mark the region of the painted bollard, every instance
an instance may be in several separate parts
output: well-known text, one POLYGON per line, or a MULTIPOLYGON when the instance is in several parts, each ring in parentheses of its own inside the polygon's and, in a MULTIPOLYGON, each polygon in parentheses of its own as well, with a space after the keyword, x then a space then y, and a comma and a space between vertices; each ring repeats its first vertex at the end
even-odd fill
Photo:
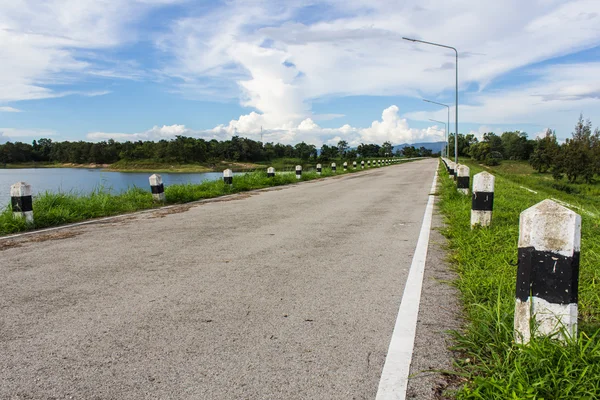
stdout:
POLYGON ((577 334, 578 281, 579 273, 581 226, 581 216, 571 210, 547 199, 521 212, 519 224, 518 260, 514 324, 515 342, 523 344, 529 343, 532 336, 550 336, 563 341, 567 338, 576 338, 577 334))
POLYGON ((301 179, 302 173, 302 167, 301 165, 297 165, 295 168, 296 176, 297 179, 301 179))
POLYGON ((344 162, 343 165, 343 170, 346 171, 347 170, 347 166, 348 166, 347 162, 344 162))
POLYGON ((356 169, 357 164, 356 161, 353 161, 353 169, 356 169))
POLYGON ((472 228, 478 225, 484 227, 490 226, 492 218, 494 193, 495 176, 485 171, 482 172, 474 175, 472 190, 471 228, 472 228))
POLYGON ((25 218, 26 223, 33 223, 34 221, 33 217, 32 194, 31 185, 24 182, 17 182, 11 186, 10 191, 12 211, 15 218, 25 218))
POLYGON ((448 172, 450 177, 452 178, 454 174, 454 162, 449 162, 448 165, 448 172))
POLYGON ((365 167, 365 162, 364 161, 365 160, 361 161, 361 169, 364 169, 365 167))
POLYGON ((336 163, 332 163, 331 166, 332 172, 335 173, 336 171, 336 163))
POLYGON ((225 184, 227 184, 232 185, 233 181, 233 174, 231 169, 227 169, 223 171, 223 180, 225 184))
POLYGON ((161 175, 157 174, 154 174, 149 177, 149 181, 151 188, 151 190, 154 201, 165 202, 166 200, 164 191, 164 187, 161 175))
POLYGON ((371 162, 369 159, 367 162, 367 167, 370 167, 371 166, 371 162))
POLYGON ((321 175, 322 171, 322 166, 321 164, 317 164, 316 166, 316 170, 318 175, 321 175))
POLYGON ((274 177, 275 175, 275 171, 274 167, 269 167, 267 170, 267 177, 274 177))
POLYGON ((457 176, 457 187, 458 191, 466 195, 470 194, 469 193, 470 181, 470 168, 464 165, 460 165, 458 169, 457 176))

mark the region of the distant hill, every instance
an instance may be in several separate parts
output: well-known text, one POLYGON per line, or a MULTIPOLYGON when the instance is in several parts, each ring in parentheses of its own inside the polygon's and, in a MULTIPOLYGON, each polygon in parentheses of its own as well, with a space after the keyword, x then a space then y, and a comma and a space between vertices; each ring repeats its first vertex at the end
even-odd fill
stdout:
POLYGON ((430 149, 435 153, 440 152, 443 148, 446 142, 442 141, 439 142, 434 142, 412 143, 413 144, 406 143, 398 145, 397 145, 393 147, 393 151, 394 153, 398 150, 405 148, 403 147, 414 146, 417 150, 421 147, 425 147, 426 149, 430 149))

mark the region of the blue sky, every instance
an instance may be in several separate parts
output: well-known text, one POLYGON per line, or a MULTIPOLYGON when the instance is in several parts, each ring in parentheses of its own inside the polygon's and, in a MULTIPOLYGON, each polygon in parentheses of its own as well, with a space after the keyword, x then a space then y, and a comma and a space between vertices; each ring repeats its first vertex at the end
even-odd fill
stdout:
POLYGON ((560 140, 568 137, 580 113, 600 127, 600 2, 594 0, 470 1, 399 1, 376 0, 280 1, 90 0, 25 1, 1 3, 0 9, 0 141, 29 141, 43 136, 58 140, 156 140, 180 134, 198 137, 224 139, 234 134, 259 139, 262 130, 265 140, 292 144, 302 140, 319 145, 344 139, 354 145, 363 143, 441 141, 444 126, 428 119, 447 121, 446 109, 421 101, 425 98, 452 105, 450 131, 454 131, 454 57, 452 51, 402 40, 402 35, 454 46, 459 49, 459 131, 479 135, 489 131, 525 130, 531 138, 548 128, 555 129, 560 140))

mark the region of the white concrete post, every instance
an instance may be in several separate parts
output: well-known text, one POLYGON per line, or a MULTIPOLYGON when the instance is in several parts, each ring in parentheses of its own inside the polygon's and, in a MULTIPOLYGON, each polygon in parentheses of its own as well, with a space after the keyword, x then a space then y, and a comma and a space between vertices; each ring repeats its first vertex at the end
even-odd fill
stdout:
POLYGON ((267 170, 267 177, 274 177, 275 175, 275 171, 274 167, 269 167, 267 170))
POLYGON ((316 165, 317 174, 320 175, 321 175, 322 171, 322 166, 320 163, 316 165))
POLYGON ((457 176, 457 187, 458 191, 466 195, 470 194, 469 193, 470 181, 470 168, 464 165, 460 165, 458 169, 457 176))
POLYGON ((227 169, 223 171, 223 179, 225 184, 227 184, 231 185, 233 182, 233 174, 231 169, 227 169))
POLYGON ((370 169, 371 165, 371 160, 368 160, 367 163, 367 167, 369 167, 370 169))
POLYGON ((494 191, 495 177, 491 174, 485 171, 484 171, 474 175, 472 190, 471 228, 478 226, 486 227, 491 224, 493 208, 494 191))
POLYGON ((357 164, 356 161, 353 161, 353 169, 356 169, 357 164))
POLYGON ((149 177, 149 181, 153 198, 155 201, 164 202, 166 201, 166 197, 164 191, 164 187, 161 175, 157 174, 154 174, 149 177))
POLYGON ((365 167, 365 163, 363 159, 361 162, 361 169, 364 169, 365 167))
POLYGON ((302 167, 301 165, 297 165, 295 168, 296 176, 297 179, 301 179, 302 173, 302 167))
POLYGON ((581 216, 551 200, 544 200, 521 213, 519 227, 518 262, 514 324, 516 343, 528 344, 532 336, 552 336, 562 340, 568 337, 577 338, 577 315, 579 264, 581 229, 581 216))
POLYGON ((336 163, 332 163, 331 166, 332 172, 335 173, 336 173, 336 163))
POLYGON ((30 185, 24 182, 17 182, 11 186, 10 191, 12 211, 15 218, 25 218, 26 222, 30 224, 34 222, 32 202, 32 190, 30 185))
POLYGON ((343 164, 343 170, 346 171, 347 169, 348 164, 349 163, 345 162, 343 164))

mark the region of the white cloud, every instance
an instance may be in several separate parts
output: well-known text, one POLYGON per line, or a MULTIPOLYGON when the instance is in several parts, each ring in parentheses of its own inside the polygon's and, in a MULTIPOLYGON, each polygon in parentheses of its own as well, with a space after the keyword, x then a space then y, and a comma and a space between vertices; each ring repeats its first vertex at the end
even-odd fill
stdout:
MULTIPOLYGON (((598 114, 599 75, 557 66, 553 71, 556 80, 546 73, 532 75, 543 95, 529 99, 533 85, 518 85, 501 93, 485 91, 494 79, 520 67, 599 45, 600 2, 593 0, 575 0, 567 3, 557 0, 462 1, 456 2, 410 0, 405 2, 382 0, 370 2, 330 0, 312 4, 324 6, 328 12, 319 15, 315 10, 314 22, 302 23, 300 2, 256 2, 234 1, 201 16, 184 17, 178 20, 171 31, 157 39, 158 46, 174 58, 163 70, 166 75, 179 77, 189 87, 196 85, 207 88, 206 95, 234 96, 241 92, 241 104, 258 110, 217 128, 232 132, 255 134, 261 127, 271 131, 283 129, 289 139, 289 130, 307 118, 318 120, 311 110, 311 102, 315 99, 353 95, 376 95, 436 96, 442 91, 454 91, 454 55, 452 51, 403 41, 401 36, 410 36, 455 45, 460 51, 460 88, 478 87, 480 91, 473 96, 461 96, 461 122, 494 123, 511 121, 530 123, 545 118, 568 101, 584 99, 597 105, 592 117, 598 114), (555 102, 556 106, 536 107, 538 101, 555 102), (219 29, 214 29, 213 21, 219 20, 219 29), (564 34, 565 25, 569 27, 569 35, 564 34), (517 94, 517 102, 508 97, 517 94)), ((410 130, 400 118, 389 115, 364 133, 373 139, 389 137, 402 139, 427 134, 410 130)), ((446 120, 444 110, 430 115, 436 119, 446 120)))
POLYGON ((219 131, 198 131, 190 129, 182 125, 175 124, 171 125, 155 126, 147 131, 136 133, 120 133, 98 132, 91 132, 86 135, 87 140, 94 141, 102 141, 112 139, 118 141, 130 141, 147 140, 156 141, 164 139, 169 140, 173 139, 177 136, 202 137, 208 140, 214 139, 223 140, 225 137, 219 134, 219 131))
MULTIPOLYGON (((323 128, 308 117, 297 124, 286 123, 278 127, 262 131, 263 142, 278 142, 286 144, 295 144, 303 141, 320 146, 324 143, 329 144, 336 144, 341 140, 345 140, 352 146, 356 146, 362 143, 381 143, 385 141, 390 141, 394 144, 420 142, 418 141, 430 142, 443 140, 443 129, 433 126, 423 129, 410 128, 406 119, 399 118, 398 107, 393 105, 383 111, 381 120, 374 121, 369 128, 356 128, 346 124, 338 128, 323 128)), ((130 134, 122 133, 93 132, 87 134, 87 140, 98 141, 112 139, 120 141, 152 140, 171 139, 178 135, 202 138, 209 140, 213 139, 222 140, 230 138, 232 134, 238 133, 242 136, 257 140, 261 139, 260 124, 264 122, 262 115, 256 113, 252 113, 230 122, 228 126, 222 125, 209 130, 192 130, 183 125, 157 126, 143 132, 130 134), (240 130, 236 131, 239 126, 240 130)))
MULTIPOLYGON (((133 25, 152 9, 174 1, 139 1, 117 0, 106 1, 86 0, 50 0, 41 2, 36 0, 19 0, 0 3, 0 60, 0 101, 5 102, 21 100, 50 98, 62 96, 61 90, 51 89, 50 85, 69 84, 79 81, 84 76, 90 74, 101 75, 107 64, 96 65, 93 55, 98 51, 137 41, 138 34, 133 25)), ((116 63, 115 68, 120 69, 122 62, 116 63)), ((109 69, 115 75, 119 72, 109 69)))
POLYGON ((22 112, 22 110, 7 106, 0 106, 0 112, 22 112))
MULTIPOLYGON (((222 137, 236 133, 259 138, 261 127, 266 141, 331 140, 337 135, 352 140, 414 141, 436 136, 437 129, 431 132, 410 128, 397 111, 387 109, 381 119, 365 129, 344 126, 328 129, 320 128, 317 122, 344 115, 313 113, 312 102, 317 99, 367 95, 433 97, 454 91, 454 52, 401 40, 403 35, 455 45, 460 51, 461 121, 482 124, 523 123, 566 128, 580 111, 594 120, 600 120, 600 68, 594 63, 549 66, 532 71, 527 82, 500 89, 489 89, 497 78, 529 65, 600 45, 600 3, 596 0, 520 0, 444 1, 346 0, 324 0, 309 3, 293 0, 287 2, 234 0, 200 6, 182 0, 185 17, 159 20, 159 30, 150 33, 140 22, 149 12, 179 0, 115 0, 107 2, 92 0, 22 0, 0 4, 0 102, 58 97, 71 94, 100 95, 107 91, 89 92, 56 89, 56 84, 71 84, 91 75, 114 79, 156 79, 167 85, 177 80, 178 84, 168 89, 186 97, 213 101, 239 97, 242 105, 256 110, 210 130, 191 132, 222 137), (148 40, 164 53, 160 70, 149 71, 136 60, 112 60, 102 52, 148 40)), ((431 113, 411 113, 403 117, 446 120, 446 111, 431 113)), ((161 138, 164 133, 152 130, 133 134, 143 138, 161 138)), ((99 131, 89 135, 105 135, 99 131)))
POLYGON ((53 136, 56 136, 56 132, 52 130, 42 129, 29 129, 7 128, 0 128, 0 136, 4 137, 8 141, 27 139, 34 139, 45 138, 53 136))

